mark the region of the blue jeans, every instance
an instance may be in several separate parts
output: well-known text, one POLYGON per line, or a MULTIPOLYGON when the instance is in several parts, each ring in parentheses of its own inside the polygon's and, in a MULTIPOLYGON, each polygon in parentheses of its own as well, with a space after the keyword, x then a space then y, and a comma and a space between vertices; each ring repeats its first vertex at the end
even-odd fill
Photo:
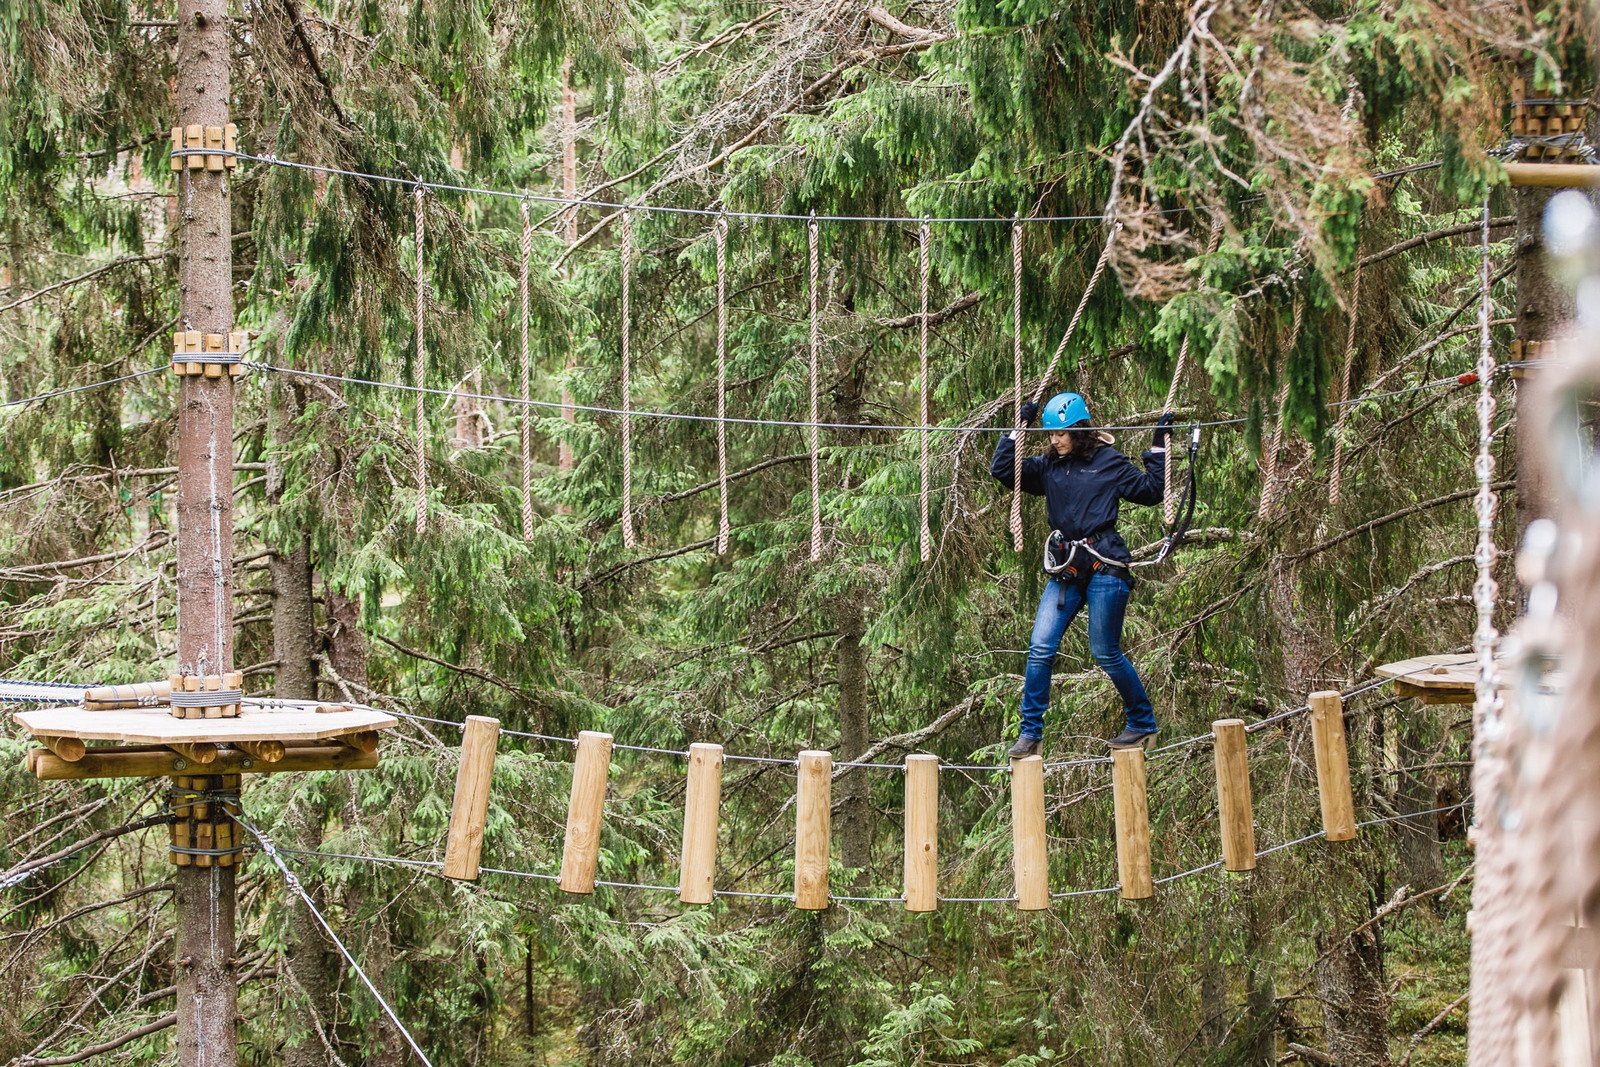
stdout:
POLYGON ((1156 731, 1153 708, 1137 672, 1119 646, 1130 584, 1121 577, 1104 573, 1094 573, 1085 587, 1076 582, 1049 581, 1041 598, 1030 643, 1021 706, 1021 735, 1035 739, 1043 737, 1045 713, 1049 705, 1053 661, 1065 632, 1081 608, 1087 603, 1090 650, 1097 664, 1109 676, 1123 701, 1127 728, 1141 732, 1156 731))

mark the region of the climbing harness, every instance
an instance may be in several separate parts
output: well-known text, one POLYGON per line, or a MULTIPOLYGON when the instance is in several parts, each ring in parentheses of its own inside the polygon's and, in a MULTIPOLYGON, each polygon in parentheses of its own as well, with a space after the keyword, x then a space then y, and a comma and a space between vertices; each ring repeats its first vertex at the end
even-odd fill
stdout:
POLYGON ((1135 580, 1127 564, 1107 557, 1095 549, 1092 543, 1093 538, 1113 528, 1109 526, 1085 538, 1069 541, 1061 531, 1054 529, 1046 540, 1044 548, 1043 569, 1051 578, 1059 583, 1057 611, 1065 610, 1067 584, 1085 584, 1095 573, 1104 572, 1123 578, 1131 588, 1135 580), (1077 555, 1080 549, 1091 559, 1079 564, 1077 555))

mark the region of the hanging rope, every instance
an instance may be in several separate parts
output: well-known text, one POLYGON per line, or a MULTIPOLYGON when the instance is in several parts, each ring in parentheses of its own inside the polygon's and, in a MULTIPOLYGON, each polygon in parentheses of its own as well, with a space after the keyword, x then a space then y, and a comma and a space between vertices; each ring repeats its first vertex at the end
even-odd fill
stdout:
MULTIPOLYGON (((1059 361, 1076 329, 1086 308, 1089 299, 1105 269, 1115 239, 1122 227, 1120 221, 1113 226, 1069 325, 1051 358, 1045 372, 1033 397, 1033 403, 1041 402, 1059 361)), ((1080 377, 1084 371, 1080 363, 1080 377)))
MULTIPOLYGON (((1013 357, 1014 401, 1013 424, 1018 430, 1022 429, 1022 336, 1021 313, 1022 251, 1022 226, 1019 212, 1012 224, 1012 269, 1013 357)), ((1021 489, 1024 434, 1018 433, 1014 443, 1013 486, 1009 524, 1013 539, 1014 551, 1020 553, 1023 548, 1023 529, 1021 511, 1021 489)))
POLYGON ((521 396, 525 406, 521 416, 521 467, 522 489, 521 515, 522 535, 524 540, 531 540, 533 535, 532 481, 532 408, 527 404, 531 399, 531 359, 529 325, 529 278, 533 232, 528 201, 524 198, 521 202, 522 233, 521 237, 520 296, 521 351, 520 384, 521 396))
POLYGON ((819 316, 819 223, 813 209, 808 227, 810 299, 809 406, 809 432, 811 493, 811 562, 820 562, 822 557, 822 533, 820 500, 819 403, 820 320, 819 316))
POLYGON ((1334 428, 1334 449, 1330 474, 1330 504, 1336 507, 1340 503, 1342 483, 1342 461, 1344 446, 1344 427, 1351 405, 1342 404, 1350 395, 1356 346, 1359 306, 1363 269, 1360 258, 1358 241, 1357 261, 1353 281, 1347 332, 1347 341, 1338 400, 1341 404, 1334 428))
POLYGON ((1284 410, 1289 390, 1288 363, 1287 357, 1299 340, 1303 320, 1304 300, 1302 296, 1295 301, 1290 339, 1285 346, 1284 379, 1275 398, 1275 408, 1277 420, 1270 437, 1270 446, 1266 449, 1263 459, 1263 486, 1258 508, 1258 519, 1265 520, 1271 516, 1276 499, 1278 454, 1282 444, 1286 419, 1284 410))
MULTIPOLYGON (((424 385, 425 354, 424 347, 424 296, 425 292, 423 262, 424 236, 424 187, 420 183, 415 186, 415 258, 416 284, 415 307, 415 354, 414 379, 418 386, 424 385)), ((425 533, 427 528, 427 476, 425 442, 425 396, 419 392, 415 412, 416 456, 418 499, 415 530, 418 535, 425 533)))
MULTIPOLYGON (((1164 472, 1164 518, 1168 527, 1172 527, 1177 515, 1177 501, 1174 495, 1175 450, 1169 436, 1164 472)), ((1191 336, 1185 332, 1162 414, 1169 414, 1175 405, 1178 391, 1185 372, 1191 336)), ((1214 221, 1206 251, 1208 255, 1215 253, 1220 244, 1223 228, 1220 218, 1214 221)))
POLYGON ((719 501, 719 526, 716 551, 720 556, 728 551, 730 528, 728 502, 726 416, 726 247, 727 224, 725 211, 720 213, 714 226, 717 278, 716 294, 717 314, 717 450, 719 501))
POLYGON ((631 392, 631 289, 633 228, 631 210, 627 205, 622 208, 621 231, 621 315, 622 321, 621 350, 621 395, 624 412, 622 416, 623 482, 622 522, 624 546, 631 549, 636 544, 632 513, 631 392))
POLYGON ((919 451, 920 473, 920 560, 927 563, 931 558, 929 459, 928 455, 929 437, 929 362, 928 355, 930 251, 931 226, 928 217, 924 215, 920 225, 920 352, 919 367, 920 395, 920 442, 919 451))

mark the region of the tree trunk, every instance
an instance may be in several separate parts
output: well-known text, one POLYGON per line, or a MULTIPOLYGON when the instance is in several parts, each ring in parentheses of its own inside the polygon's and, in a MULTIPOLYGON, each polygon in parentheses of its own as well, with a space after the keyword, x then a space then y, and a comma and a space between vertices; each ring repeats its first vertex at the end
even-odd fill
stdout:
POLYGON ((1327 1051, 1341 1067, 1388 1067, 1391 1061, 1388 1046, 1388 999, 1382 975, 1381 947, 1375 929, 1368 929, 1352 936, 1340 938, 1333 946, 1318 944, 1323 958, 1317 963, 1317 977, 1328 1043, 1327 1051))
POLYGON ((1266 895, 1265 871, 1259 870, 1249 875, 1244 892, 1246 916, 1245 945, 1245 1018, 1241 1026, 1243 1061, 1249 1067, 1274 1067, 1276 1060, 1276 1034, 1277 1018, 1274 971, 1271 959, 1271 935, 1273 924, 1264 899, 1266 895))
MULTIPOLYGON (((863 618, 860 602, 849 596, 840 599, 834 616, 840 635, 837 640, 838 713, 841 737, 841 758, 847 761, 857 759, 871 744, 868 716, 865 659, 861 645, 863 618)), ((842 792, 839 826, 841 863, 848 869, 861 871, 858 883, 866 880, 866 870, 870 862, 873 826, 870 786, 865 768, 848 770, 841 778, 842 792)))
MULTIPOLYGON (((328 624, 325 633, 328 662, 332 669, 345 683, 364 688, 368 682, 368 643, 360 627, 362 603, 359 597, 351 597, 331 586, 324 576, 324 605, 328 624)), ((333 690, 323 694, 324 698, 361 700, 362 692, 353 688, 348 698, 337 682, 330 680, 324 683, 324 688, 333 690)))
MULTIPOLYGON (((234 378, 224 373, 221 377, 183 376, 179 378, 177 423, 178 497, 177 596, 177 667, 182 674, 215 675, 233 670, 232 577, 233 432, 234 378)), ((177 866, 175 876, 177 1062, 180 1067, 236 1067, 237 980, 231 965, 235 949, 235 866, 177 866)), ((186 167, 175 174, 183 216, 179 234, 180 328, 223 336, 233 329, 231 227, 228 173, 186 167)), ((177 19, 177 79, 173 94, 173 115, 180 126, 222 127, 228 122, 230 27, 226 0, 194 0, 177 19)))
MULTIPOLYGON (((1514 187, 1517 223, 1516 236, 1516 339, 1528 343, 1556 339, 1566 330, 1574 315, 1573 297, 1546 271, 1542 235, 1542 218, 1545 206, 1557 189, 1523 186, 1514 187)), ((1530 521, 1539 517, 1553 517, 1553 496, 1548 475, 1539 464, 1522 460, 1538 451, 1537 436, 1544 430, 1535 417, 1524 418, 1526 381, 1516 383, 1516 503, 1517 545, 1530 521)), ((1532 88, 1533 63, 1527 62, 1519 71, 1532 88)))
MULTIPOLYGON (((333 1062, 326 1051, 334 1038, 335 1009, 328 976, 328 960, 332 947, 304 901, 295 896, 289 911, 290 935, 284 950, 284 958, 301 1016, 301 1033, 285 1045, 283 1056, 286 1067, 326 1067, 333 1062)), ((292 844, 298 848, 316 851, 322 843, 322 822, 320 805, 313 811, 297 801, 289 810, 292 844)), ((316 897, 320 879, 307 880, 306 890, 316 897)))
MULTIPOLYGON (((1399 770, 1396 792, 1396 809, 1401 814, 1429 812, 1438 805, 1433 772, 1403 770, 1432 762, 1434 748, 1432 734, 1433 714, 1427 706, 1419 706, 1402 715, 1397 725, 1399 770)), ((1438 832, 1438 814, 1428 814, 1396 822, 1397 846, 1401 879, 1415 891, 1431 888, 1443 883, 1444 872, 1438 832)))
POLYGON ((1200 931, 1198 971, 1201 1021, 1198 1032, 1198 1042, 1203 1048, 1214 1049, 1222 1043, 1227 1030, 1226 980, 1223 965, 1224 943, 1218 920, 1223 901, 1221 894, 1215 893, 1200 908, 1200 931))
MULTIPOLYGON (((274 672, 274 694, 281 699, 316 699, 315 648, 309 542, 308 537, 290 537, 267 562, 272 590, 273 658, 278 662, 274 672)), ((274 447, 267 459, 266 503, 273 508, 281 504, 286 485, 279 456, 293 446, 292 423, 301 410, 302 398, 296 386, 286 380, 271 382, 270 430, 274 447)))

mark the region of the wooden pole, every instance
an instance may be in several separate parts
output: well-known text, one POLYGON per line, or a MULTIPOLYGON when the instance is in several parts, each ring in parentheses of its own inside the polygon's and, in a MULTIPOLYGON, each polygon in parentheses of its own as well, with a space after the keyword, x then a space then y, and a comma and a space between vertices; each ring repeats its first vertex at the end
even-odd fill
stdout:
POLYGON ((1011 761, 1011 793, 1012 797, 1015 889, 1018 911, 1046 910, 1049 906, 1042 757, 1035 755, 1011 761))
POLYGON ((1248 770, 1244 721, 1239 719, 1224 719, 1213 722, 1214 746, 1224 868, 1230 871, 1251 871, 1256 865, 1251 792, 1248 770))
POLYGON ((908 912, 931 912, 938 908, 938 777, 939 759, 936 755, 915 754, 905 757, 905 846, 904 869, 905 907, 908 912))
POLYGON ((452 810, 442 873, 444 877, 461 880, 477 880, 479 863, 500 725, 499 719, 483 716, 468 716, 465 720, 452 810))
POLYGON ((713 901, 722 767, 725 753, 721 744, 693 743, 689 750, 679 891, 680 902, 695 904, 707 904, 713 901))
MULTIPOLYGON (((233 546, 234 375, 178 377, 176 425, 177 493, 176 610, 176 673, 201 676, 233 671, 233 546)), ((174 871, 175 969, 176 1067, 234 1067, 238 1064, 236 946, 236 866, 190 864, 174 871)), ((181 224, 177 234, 179 279, 179 330, 225 336, 234 330, 231 207, 232 172, 190 157, 173 174, 181 224)), ((195 0, 185 5, 176 21, 176 61, 171 93, 174 124, 201 135, 225 128, 229 122, 231 22, 227 0, 195 0)))
MULTIPOLYGON (((150 745, 115 749, 91 747, 82 759, 68 763, 44 749, 30 749, 31 770, 39 780, 79 780, 154 777, 179 773, 173 763, 182 758, 164 746, 150 745)), ((328 770, 350 771, 376 768, 379 761, 376 753, 364 753, 350 746, 309 744, 302 746, 286 746, 284 758, 276 763, 253 762, 246 767, 244 761, 254 759, 231 747, 220 751, 216 760, 204 768, 207 774, 282 773, 328 770)))
POLYGON ((1146 899, 1153 896, 1146 783, 1145 754, 1142 748, 1116 749, 1113 753, 1113 793, 1117 840, 1117 856, 1121 894, 1124 899, 1146 899))
POLYGON ((1528 186, 1552 188, 1585 188, 1600 184, 1600 166, 1577 164, 1509 162, 1503 164, 1512 186, 1528 186))
POLYGON ((592 731, 581 731, 578 739, 559 885, 564 892, 587 894, 593 893, 598 861, 599 843, 612 742, 611 734, 592 731))
POLYGON ((1342 706, 1342 695, 1336 691, 1319 691, 1311 694, 1309 700, 1312 716, 1313 738, 1324 831, 1328 841, 1352 841, 1357 835, 1342 706))
POLYGON ((799 753, 797 776, 795 889, 794 894, 795 907, 804 910, 825 910, 829 904, 829 879, 832 759, 828 751, 806 750, 799 753))

